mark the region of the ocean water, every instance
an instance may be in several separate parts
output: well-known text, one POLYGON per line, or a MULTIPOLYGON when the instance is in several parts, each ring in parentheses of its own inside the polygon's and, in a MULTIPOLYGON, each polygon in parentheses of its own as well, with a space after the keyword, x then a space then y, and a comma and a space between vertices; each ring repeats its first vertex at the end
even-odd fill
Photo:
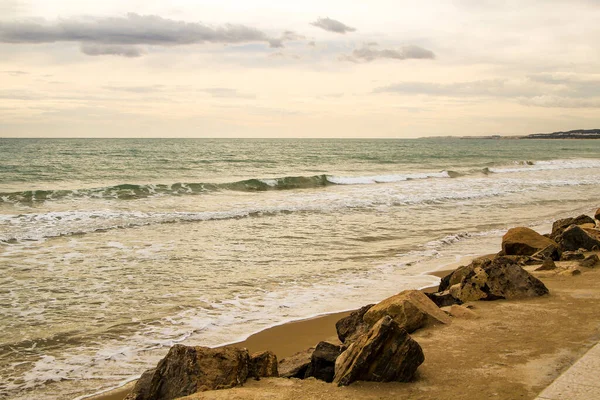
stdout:
POLYGON ((439 279, 427 274, 466 256, 498 251, 505 229, 521 224, 545 231, 554 219, 589 212, 600 205, 600 140, 471 140, 449 139, 384 140, 50 139, 0 139, 0 399, 77 399, 127 382, 151 367, 176 343, 213 346, 237 341, 267 327, 315 315, 351 309, 382 299, 403 290, 436 284, 439 279))

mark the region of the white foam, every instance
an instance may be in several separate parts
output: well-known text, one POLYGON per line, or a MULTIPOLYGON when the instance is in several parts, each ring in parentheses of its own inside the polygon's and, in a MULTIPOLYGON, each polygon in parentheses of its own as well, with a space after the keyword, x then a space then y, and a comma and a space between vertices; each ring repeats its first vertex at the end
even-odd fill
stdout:
POLYGON ((443 171, 441 172, 418 173, 398 174, 377 175, 369 176, 360 176, 356 177, 342 176, 327 176, 328 181, 335 184, 346 185, 361 185, 381 183, 391 183, 417 179, 440 178, 451 178, 447 171, 443 171))
POLYGON ((600 168, 600 160, 592 159, 580 159, 576 160, 557 160, 537 161, 530 164, 529 163, 521 164, 516 164, 520 167, 494 168, 489 168, 489 171, 496 173, 511 173, 522 172, 541 171, 571 169, 577 169, 600 168))

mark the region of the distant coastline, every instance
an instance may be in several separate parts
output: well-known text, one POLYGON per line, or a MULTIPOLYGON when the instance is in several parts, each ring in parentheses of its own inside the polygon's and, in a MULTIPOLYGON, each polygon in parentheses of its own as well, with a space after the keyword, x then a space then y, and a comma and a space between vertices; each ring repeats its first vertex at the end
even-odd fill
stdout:
MULTIPOLYGON (((457 137, 460 139, 493 139, 497 140, 514 139, 600 139, 600 129, 577 129, 577 130, 553 132, 554 133, 538 133, 522 136, 506 136, 498 135, 476 136, 465 136, 457 137)), ((436 138, 456 138, 451 136, 444 136, 436 138)))

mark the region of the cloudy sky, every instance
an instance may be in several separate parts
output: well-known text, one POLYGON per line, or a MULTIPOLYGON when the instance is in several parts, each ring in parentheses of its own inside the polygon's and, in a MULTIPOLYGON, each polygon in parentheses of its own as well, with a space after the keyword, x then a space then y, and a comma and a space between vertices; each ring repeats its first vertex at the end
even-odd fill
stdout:
POLYGON ((0 137, 412 137, 446 135, 510 135, 584 128, 600 128, 600 0, 486 0, 422 1, 385 0, 359 1, 191 0, 150 1, 145 0, 0 0, 0 137))

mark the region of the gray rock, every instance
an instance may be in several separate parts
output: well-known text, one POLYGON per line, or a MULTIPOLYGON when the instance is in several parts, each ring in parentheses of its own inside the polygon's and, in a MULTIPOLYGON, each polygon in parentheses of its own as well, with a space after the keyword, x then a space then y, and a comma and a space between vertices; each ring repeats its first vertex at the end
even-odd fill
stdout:
POLYGON ((581 225, 590 223, 595 224, 595 220, 586 215, 581 215, 574 218, 567 218, 555 221, 552 228, 552 232, 550 235, 552 239, 556 241, 559 236, 563 233, 563 231, 571 225, 581 225))
POLYGON ((285 358, 280 361, 278 368, 279 372, 279 376, 285 378, 295 378, 304 379, 307 370, 311 362, 312 354, 316 348, 312 347, 306 350, 285 358))
POLYGON ((348 385, 355 381, 375 381, 380 382, 395 381, 406 382, 412 379, 418 367, 424 360, 423 352, 419 344, 411 338, 407 331, 399 326, 391 317, 385 316, 380 320, 365 334, 360 337, 345 351, 338 357, 335 367, 335 374, 333 382, 340 386, 348 385))
POLYGON ((316 347, 311 357, 311 362, 306 371, 305 378, 311 377, 328 382, 333 382, 335 364, 336 360, 343 350, 342 346, 337 345, 329 342, 320 342, 316 347))
POLYGON ((582 248, 586 250, 592 250, 596 246, 600 246, 600 241, 580 227, 576 225, 572 225, 565 229, 559 237, 558 240, 560 246, 563 251, 574 251, 582 248))
MULTIPOLYGON (((463 302, 482 300, 513 299, 541 296, 549 293, 544 284, 511 260, 504 257, 499 257, 488 263, 473 263, 456 271, 458 282, 449 288, 451 294, 463 302)), ((454 276, 449 281, 454 282, 454 276)))

